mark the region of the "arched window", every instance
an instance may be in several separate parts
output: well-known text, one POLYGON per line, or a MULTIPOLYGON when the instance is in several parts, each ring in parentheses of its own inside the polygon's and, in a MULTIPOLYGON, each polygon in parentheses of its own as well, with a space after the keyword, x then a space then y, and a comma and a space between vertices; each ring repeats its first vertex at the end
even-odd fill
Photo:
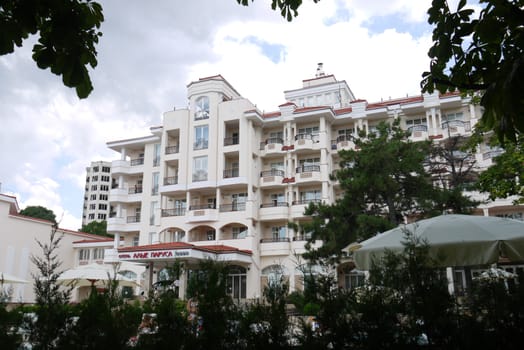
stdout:
POLYGON ((195 110, 194 119, 197 120, 208 119, 209 117, 209 98, 206 96, 202 96, 197 99, 195 105, 195 110))

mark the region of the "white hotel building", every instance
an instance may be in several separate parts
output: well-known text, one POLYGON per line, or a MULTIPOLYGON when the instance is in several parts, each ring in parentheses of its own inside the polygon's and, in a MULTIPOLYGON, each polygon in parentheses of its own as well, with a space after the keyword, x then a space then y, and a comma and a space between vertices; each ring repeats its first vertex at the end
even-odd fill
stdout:
MULTIPOLYGON (((186 268, 196 267, 199 259, 212 258, 228 261, 233 267, 230 277, 230 291, 235 299, 260 297, 263 286, 278 267, 289 280, 291 290, 302 288, 299 255, 304 252, 305 236, 288 228, 288 222, 299 225, 309 219, 303 214, 307 203, 320 201, 331 203, 342 194, 338 184, 330 179, 330 175, 338 166, 338 150, 354 147, 353 138, 357 137, 357 130, 372 132, 380 121, 400 118, 402 126, 412 131, 412 140, 434 139, 439 140, 458 134, 469 134, 480 116, 480 110, 458 94, 417 96, 372 103, 356 99, 345 81, 337 81, 333 75, 325 75, 320 64, 315 78, 304 80, 302 88, 285 92, 285 102, 276 112, 262 113, 248 100, 244 98, 220 75, 200 79, 188 85, 188 108, 165 112, 162 125, 151 127, 150 134, 143 137, 109 142, 108 147, 120 154, 120 159, 111 163, 111 175, 115 184, 108 195, 112 211, 108 219, 108 232, 115 235, 114 249, 106 251, 105 260, 125 260, 147 264, 150 283, 155 282, 163 273, 157 273, 176 259, 184 261, 186 268)), ((478 164, 485 167, 491 163, 492 150, 481 147, 477 156, 478 164)), ((187 273, 179 281, 181 298, 187 279, 187 273)), ((508 205, 504 210, 515 211, 515 207, 508 205)), ((483 215, 490 214, 487 206, 483 215)))

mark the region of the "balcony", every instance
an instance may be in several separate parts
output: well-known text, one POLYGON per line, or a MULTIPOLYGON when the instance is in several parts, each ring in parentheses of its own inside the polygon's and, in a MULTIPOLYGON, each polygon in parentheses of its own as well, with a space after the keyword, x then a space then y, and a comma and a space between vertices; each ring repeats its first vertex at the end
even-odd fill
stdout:
POLYGON ((355 149, 355 145, 354 138, 352 135, 339 135, 336 140, 332 140, 331 143, 331 149, 334 150, 353 150, 355 149))
POLYGON ((294 217, 304 217, 304 212, 309 203, 320 203, 322 199, 304 199, 300 200, 297 200, 292 202, 292 206, 291 210, 293 218, 294 217))
POLYGON ((320 165, 302 165, 304 166, 300 166, 295 169, 296 173, 295 183, 306 183, 317 182, 321 181, 320 165))
POLYGON ((140 221, 140 217, 135 216, 121 217, 117 217, 115 213, 111 213, 107 221, 107 232, 130 232, 139 230, 140 221))
POLYGON ((136 185, 135 186, 128 189, 128 194, 138 194, 142 193, 142 190, 143 192, 142 186, 136 185))
POLYGON ((204 205, 191 205, 189 208, 190 213, 188 219, 187 217, 188 222, 195 222, 214 221, 218 221, 218 212, 215 205, 211 204, 206 204, 204 205))
POLYGON ((318 134, 299 134, 295 136, 295 138, 294 147, 295 151, 307 150, 311 150, 315 148, 314 147, 318 142, 318 134))
POLYGON ((134 159, 132 159, 130 161, 130 166, 139 166, 144 164, 144 158, 142 157, 134 159))
POLYGON ((417 125, 414 125, 407 128, 408 133, 410 134, 410 138, 415 141, 417 141, 424 140, 428 138, 428 130, 427 125, 421 124, 417 125))
POLYGON ((260 250, 261 256, 272 256, 285 255, 289 255, 291 251, 290 248, 290 239, 287 237, 274 237, 270 238, 264 238, 260 239, 260 250))
POLYGON ((165 149, 165 154, 167 155, 171 154, 175 154, 179 153, 179 145, 175 145, 173 146, 167 146, 165 149))
POLYGON ((273 202, 269 203, 264 203, 260 205, 259 216, 259 220, 263 221, 264 220, 273 220, 277 219, 282 220, 287 220, 289 211, 289 204, 286 202, 273 202))
POLYGON ((163 182, 164 186, 175 185, 179 184, 178 183, 178 176, 173 176, 169 177, 165 177, 163 182))
POLYGON ((239 203, 221 204, 219 208, 219 211, 222 212, 228 212, 245 211, 246 209, 246 204, 245 202, 241 202, 239 203))
POLYGON ((232 178, 239 177, 239 169, 237 168, 233 168, 229 169, 225 169, 223 172, 223 178, 232 178))
POLYGON ((460 135, 468 133, 471 131, 471 125, 469 121, 456 120, 453 120, 449 121, 443 122, 441 126, 443 130, 447 130, 449 136, 458 135, 460 135))
POLYGON ((224 146, 237 145, 239 144, 239 136, 235 136, 233 137, 225 137, 224 140, 224 146))
POLYGON ((272 170, 261 171, 260 175, 261 179, 260 182, 260 186, 263 188, 269 188, 278 186, 282 185, 285 174, 284 170, 276 169, 270 169, 272 170))
POLYGON ((266 156, 267 155, 274 154, 279 154, 285 151, 282 150, 284 142, 282 138, 274 137, 273 138, 269 138, 262 142, 260 146, 260 149, 264 151, 266 156))
POLYGON ((162 209, 161 212, 161 216, 163 217, 180 216, 184 216, 186 213, 186 209, 184 208, 174 208, 170 209, 162 209))

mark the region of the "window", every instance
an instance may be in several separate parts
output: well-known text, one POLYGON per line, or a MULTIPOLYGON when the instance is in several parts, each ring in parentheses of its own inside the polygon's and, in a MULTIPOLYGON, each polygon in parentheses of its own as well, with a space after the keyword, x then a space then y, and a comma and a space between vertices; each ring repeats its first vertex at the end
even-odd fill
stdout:
POLYGON ((427 125, 427 119, 425 118, 418 118, 414 119, 410 119, 406 120, 406 124, 408 128, 409 127, 417 125, 427 125))
POLYGON ((95 210, 96 208, 96 204, 92 203, 94 204, 90 204, 89 209, 91 210, 95 210))
POLYGON ((98 188, 97 185, 92 185, 91 188, 92 191, 97 191, 98 188))
POLYGON ((88 249, 80 249, 79 254, 79 261, 88 261, 90 258, 90 250, 88 249))
POLYGON ((306 191, 300 192, 300 199, 302 203, 317 202, 321 201, 321 197, 322 195, 321 190, 310 190, 306 191))
POLYGON ((227 291, 230 296, 234 299, 246 299, 246 294, 247 276, 245 268, 240 266, 230 266, 227 283, 227 291))
POLYGON ((158 243, 158 234, 155 232, 150 232, 149 235, 149 244, 158 243))
POLYGON ((107 202, 108 198, 108 195, 106 194, 100 194, 100 200, 106 200, 107 202))
POLYGON ((308 159, 303 159, 299 160, 300 167, 301 166, 306 166, 315 165, 319 165, 320 163, 320 158, 306 158, 308 159))
POLYGON ((110 180, 110 176, 104 175, 105 176, 101 176, 101 181, 104 182, 109 182, 110 180))
POLYGON ((95 216, 95 215, 93 212, 91 215, 90 213, 88 219, 90 220, 94 220, 95 216))
POLYGON ((276 226, 272 227, 272 239, 275 241, 284 241, 286 237, 286 227, 284 226, 276 226))
POLYGON ((151 201, 150 212, 150 225, 155 225, 156 223, 156 215, 158 207, 158 201, 153 201, 152 203, 151 201))
POLYGON ((156 167, 160 165, 160 155, 161 145, 159 144, 154 144, 154 151, 153 166, 156 167))
POLYGON ((247 231, 246 227, 243 227, 237 226, 232 228, 232 238, 235 239, 245 238, 247 235, 247 231))
POLYGON ((209 117, 209 98, 206 96, 202 96, 197 99, 195 105, 195 111, 194 118, 195 120, 208 119, 209 117))
POLYGON ((104 258, 104 249, 102 248, 95 248, 93 251, 93 259, 96 260, 103 260, 104 258))
POLYGON ((310 127, 298 128, 297 137, 306 138, 311 138, 313 141, 318 142, 319 140, 319 127, 318 126, 314 126, 310 127))
POLYGON ((106 173, 110 173, 110 167, 102 167, 102 172, 106 173))
POLYGON ((89 182, 90 181, 90 177, 86 177, 86 182, 89 182))
POLYGON ((455 113, 449 113, 444 116, 444 120, 447 121, 459 120, 462 121, 463 119, 463 114, 462 112, 459 112, 455 113))
POLYGON ((275 194, 271 194, 271 202, 273 206, 278 206, 286 202, 284 193, 273 193, 275 194))
POLYGON ((139 244, 139 236, 137 235, 138 236, 134 236, 132 242, 132 246, 138 246, 139 244))
POLYGON ((208 158, 207 156, 204 156, 200 157, 195 157, 193 160, 193 180, 194 182, 203 181, 207 181, 208 177, 208 158))
POLYGON ((100 212, 97 216, 98 219, 101 220, 105 220, 106 218, 106 214, 101 214, 100 212))
POLYGON ((207 238, 208 241, 215 240, 216 234, 215 230, 209 230, 206 232, 207 238))
POLYGON ((96 175, 92 177, 92 181, 95 182, 93 181, 98 181, 98 175, 97 177, 96 175))
POLYGON ((284 162, 272 162, 274 163, 270 163, 270 168, 276 170, 280 170, 284 171, 285 170, 284 166, 284 162))
POLYGON ((352 271, 344 274, 344 288, 349 290, 364 285, 365 280, 365 276, 364 273, 359 271, 354 270, 352 271))
POLYGON ((194 150, 205 149, 209 148, 208 147, 208 141, 209 137, 208 132, 208 125, 203 125, 205 126, 199 126, 195 127, 195 135, 194 150))
POLYGON ((93 172, 99 172, 99 168, 100 167, 97 166, 93 167, 93 172))
POLYGON ((239 193, 237 194, 232 194, 232 210, 235 211, 241 210, 245 210, 245 205, 247 198, 247 193, 239 193))
POLYGON ((101 191, 109 191, 109 186, 107 185, 101 185, 100 188, 101 191))
POLYGON ((96 194, 93 194, 90 196, 90 200, 96 200, 97 198, 96 194))
POLYGON ((101 210, 107 210, 107 204, 99 204, 99 205, 98 209, 101 210))
POLYGON ((159 190, 159 172, 155 172, 153 173, 152 182, 152 189, 151 194, 153 195, 157 195, 159 190))

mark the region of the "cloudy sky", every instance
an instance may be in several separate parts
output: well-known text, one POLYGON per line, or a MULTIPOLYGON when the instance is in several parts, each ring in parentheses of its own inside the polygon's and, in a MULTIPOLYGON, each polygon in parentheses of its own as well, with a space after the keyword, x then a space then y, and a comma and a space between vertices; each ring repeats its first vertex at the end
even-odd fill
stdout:
POLYGON ((162 113, 176 107, 187 106, 186 87, 188 83, 202 77, 221 74, 243 95, 265 111, 276 110, 278 105, 284 103, 283 91, 301 87, 302 80, 314 77, 318 62, 323 62, 325 72, 347 82, 355 95, 370 102, 391 98, 420 94, 421 73, 429 67, 427 52, 431 44, 431 33, 426 14, 431 0, 323 0, 316 4, 306 0, 295 20, 289 24, 270 8, 270 0, 256 0, 248 7, 239 6, 235 0, 149 1, 139 0, 99 0, 104 10, 103 36, 98 47, 98 66, 91 73, 95 91, 85 100, 79 100, 73 90, 63 86, 59 77, 38 68, 31 58, 32 38, 13 54, 0 56, 0 172, 1 192, 17 196, 21 208, 30 205, 42 205, 52 209, 61 221, 61 228, 80 229, 86 168, 93 160, 115 160, 119 156, 105 146, 108 141, 147 135, 150 127, 161 123, 162 113))

